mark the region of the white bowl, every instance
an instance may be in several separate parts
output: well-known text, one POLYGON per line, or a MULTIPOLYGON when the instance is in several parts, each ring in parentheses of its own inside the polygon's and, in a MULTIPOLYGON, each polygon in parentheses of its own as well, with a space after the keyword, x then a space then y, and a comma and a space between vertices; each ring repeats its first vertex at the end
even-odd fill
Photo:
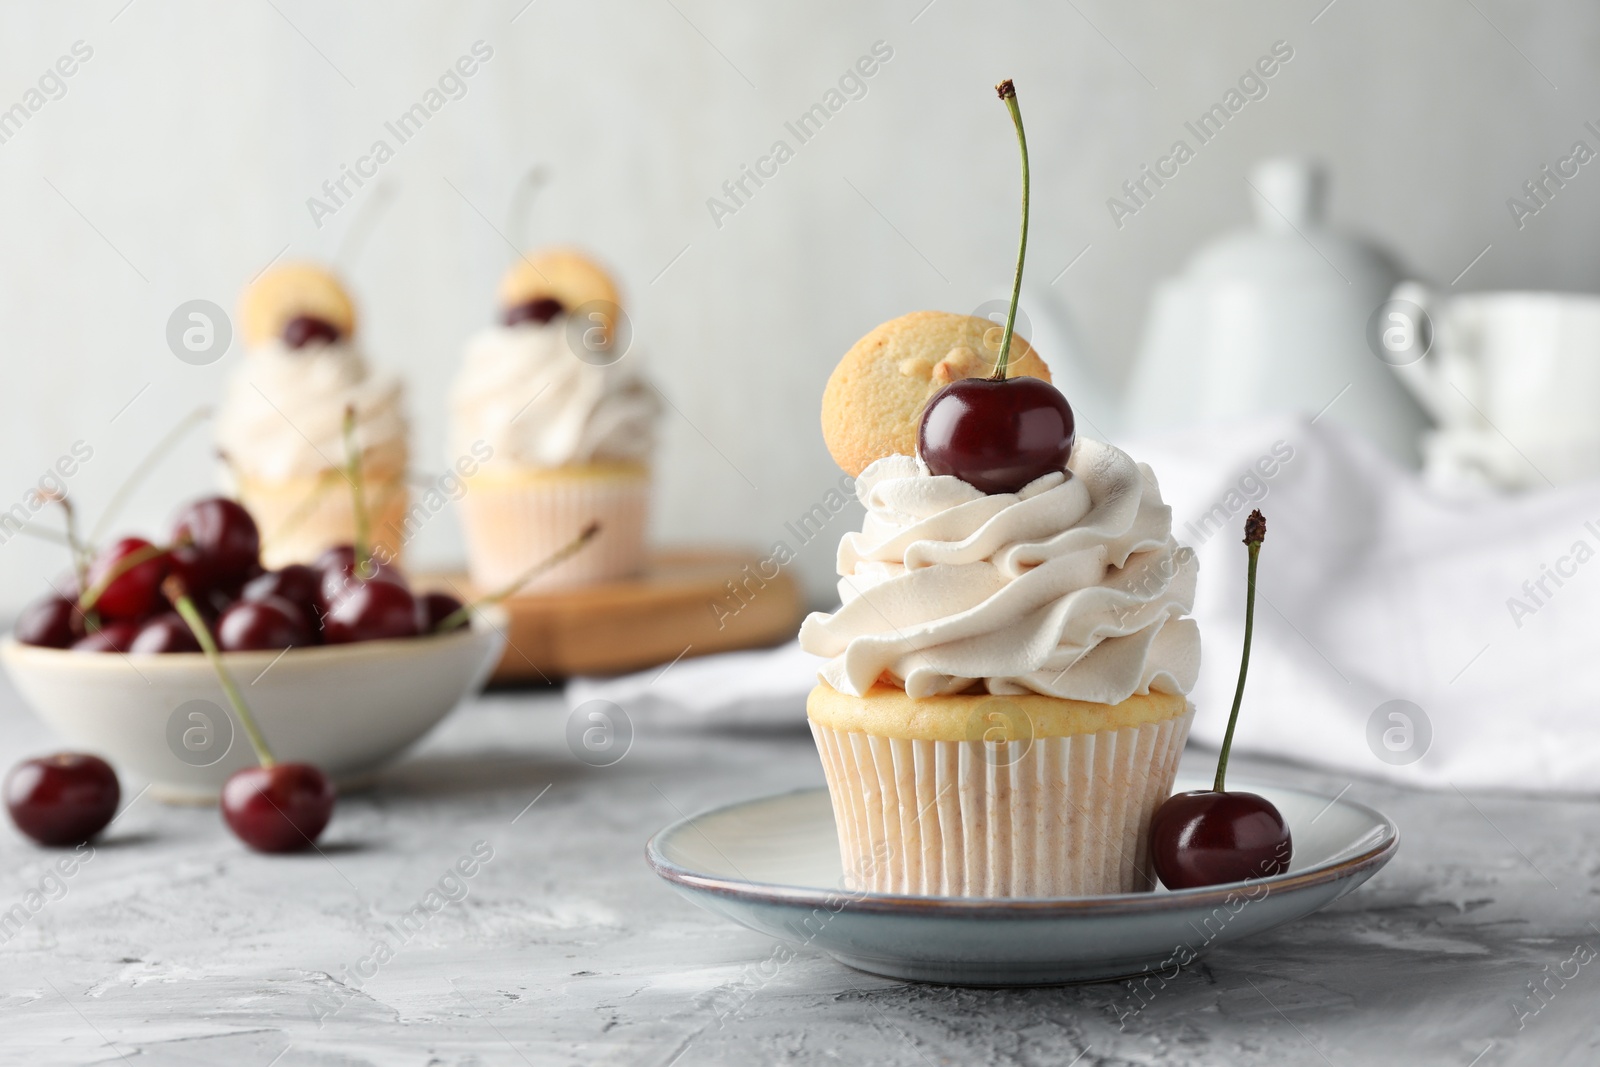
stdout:
MULTIPOLYGON (((483 684, 504 649, 503 622, 477 620, 472 626, 444 635, 275 651, 222 653, 221 657, 278 761, 313 762, 347 788, 399 755, 483 684)), ((0 659, 18 690, 39 717, 69 741, 108 759, 117 769, 150 780, 152 794, 175 802, 212 802, 230 773, 255 763, 252 747, 203 653, 145 655, 89 654, 24 645, 7 636, 0 644, 0 659)))

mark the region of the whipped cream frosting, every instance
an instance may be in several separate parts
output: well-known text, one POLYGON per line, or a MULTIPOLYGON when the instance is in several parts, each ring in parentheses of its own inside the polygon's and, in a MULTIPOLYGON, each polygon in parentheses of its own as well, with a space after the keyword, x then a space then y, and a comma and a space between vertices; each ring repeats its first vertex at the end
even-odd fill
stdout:
POLYGON ((359 350, 347 341, 292 349, 276 339, 249 351, 230 382, 216 420, 216 438, 234 470, 247 477, 274 480, 316 476, 332 467, 343 467, 346 455, 342 426, 347 405, 356 410, 356 440, 363 453, 363 465, 371 474, 403 474, 407 465, 407 424, 402 383, 396 376, 372 373, 359 350))
POLYGON ((1079 438, 1066 471, 1043 475, 1015 494, 985 494, 953 476, 935 476, 916 458, 898 455, 877 460, 857 478, 857 495, 868 510, 862 530, 845 534, 837 551, 842 606, 834 613, 811 613, 799 631, 802 648, 830 659, 819 674, 835 690, 860 696, 881 679, 918 698, 957 693, 1038 694, 1108 704, 1151 691, 1186 694, 1196 681, 1200 657, 1199 629, 1184 615, 1192 609, 1198 567, 1192 550, 1178 545, 1171 533, 1171 509, 1163 503, 1153 472, 1111 445, 1079 438))
POLYGON ((603 366, 577 358, 569 344, 567 317, 560 316, 546 324, 527 323, 486 328, 469 339, 451 395, 452 445, 457 454, 465 454, 475 442, 484 441, 494 450, 490 463, 548 467, 604 461, 646 461, 653 446, 661 400, 639 372, 636 354, 603 366))

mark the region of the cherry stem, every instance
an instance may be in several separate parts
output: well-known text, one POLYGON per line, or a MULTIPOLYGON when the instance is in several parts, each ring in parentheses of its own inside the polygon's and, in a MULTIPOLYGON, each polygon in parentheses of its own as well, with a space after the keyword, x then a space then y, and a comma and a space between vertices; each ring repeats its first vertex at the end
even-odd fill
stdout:
POLYGON ((98 600, 115 581, 139 565, 168 553, 178 545, 174 544, 165 546, 147 545, 132 552, 118 560, 95 584, 84 591, 79 597, 79 608, 86 612, 94 608, 98 600))
POLYGON ((235 683, 222 664, 219 651, 204 620, 188 595, 180 579, 170 575, 163 583, 162 590, 193 634, 217 676, 228 699, 243 726, 260 765, 266 768, 274 766, 276 761, 235 683))
POLYGON ((356 442, 356 412, 353 405, 347 405, 344 412, 343 433, 347 459, 346 477, 352 488, 352 502, 355 524, 354 557, 354 574, 364 580, 372 576, 369 523, 366 505, 360 451, 356 442))
POLYGON ((1266 530, 1265 518, 1259 510, 1253 510, 1246 522, 1244 543, 1247 547, 1248 556, 1246 616, 1240 671, 1234 700, 1220 754, 1214 785, 1214 792, 1224 792, 1226 769, 1245 687, 1252 638, 1258 557, 1266 530))
POLYGON ((580 550, 600 532, 601 527, 599 521, 591 521, 577 537, 497 591, 483 596, 445 616, 434 628, 435 634, 442 634, 461 627, 469 621, 473 612, 507 599, 536 577, 569 558, 580 550))
POLYGON ((1019 302, 1029 228, 1030 182, 1029 158, 1025 133, 1013 82, 1008 78, 996 87, 998 95, 1005 103, 1015 126, 1021 157, 1022 199, 1020 240, 1012 293, 994 374, 994 380, 1006 380, 1016 314, 1019 302))
POLYGON ((138 463, 115 492, 91 532, 90 543, 98 542, 106 533, 112 522, 138 486, 192 428, 212 415, 211 406, 202 405, 192 411, 160 440, 151 449, 138 463))
POLYGON ((69 498, 62 493, 51 497, 62 508, 65 519, 65 536, 80 591, 86 589, 89 564, 89 551, 78 535, 75 509, 69 498))

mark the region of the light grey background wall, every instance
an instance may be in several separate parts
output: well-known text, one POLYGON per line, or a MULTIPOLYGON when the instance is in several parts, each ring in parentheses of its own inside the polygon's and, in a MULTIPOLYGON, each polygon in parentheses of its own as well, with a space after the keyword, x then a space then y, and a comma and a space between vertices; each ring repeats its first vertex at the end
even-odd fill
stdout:
MULTIPOLYGON (((1029 125, 1036 187, 1030 277, 1075 317, 1087 350, 1113 383, 1125 376, 1152 285, 1210 235, 1249 217, 1242 175, 1263 154, 1309 150, 1332 164, 1334 217, 1385 241, 1420 273, 1447 282, 1490 245, 1460 287, 1600 288, 1600 167, 1587 168, 1520 230, 1504 202, 1600 118, 1600 7, 1572 2, 1334 0, 1211 3, 641 0, 522 0, 491 3, 112 1, 0 7, 0 108, 41 103, 0 146, 0 510, 12 504, 79 439, 95 449, 70 486, 92 518, 145 449, 195 406, 216 400, 240 350, 205 368, 180 363, 163 340, 168 315, 183 301, 206 297, 232 310, 239 286, 277 256, 332 257, 375 193, 371 184, 318 228, 305 201, 382 137, 397 149, 380 173, 394 194, 359 256, 344 265, 360 300, 370 358, 409 376, 419 467, 443 469, 445 392, 464 336, 485 321, 518 224, 506 219, 519 181, 536 165, 549 177, 524 225, 528 242, 581 242, 611 263, 626 285, 639 346, 671 401, 660 450, 659 535, 663 541, 769 544, 837 480, 816 424, 821 387, 841 352, 876 322, 919 307, 965 311, 1006 294, 1015 248, 1017 164, 1010 126, 990 86, 1014 76, 1029 125), (1225 130, 1119 230, 1105 203, 1280 40, 1294 56, 1225 130), (494 54, 413 139, 400 146, 385 128, 479 40, 494 54), (893 55, 807 144, 785 130, 881 40, 893 55), (796 153, 734 213, 714 221, 706 201, 782 137, 796 153), (55 99, 27 94, 78 41, 91 51, 55 99)), ((214 484, 204 432, 149 480, 120 525, 156 533, 179 501, 214 484)), ((54 546, 15 537, 0 547, 0 607, 19 605, 64 558, 54 546)), ((855 514, 845 514, 797 562, 815 598, 830 596, 833 541, 855 514)), ((418 560, 444 563, 460 552, 453 516, 440 515, 417 540, 418 560)))

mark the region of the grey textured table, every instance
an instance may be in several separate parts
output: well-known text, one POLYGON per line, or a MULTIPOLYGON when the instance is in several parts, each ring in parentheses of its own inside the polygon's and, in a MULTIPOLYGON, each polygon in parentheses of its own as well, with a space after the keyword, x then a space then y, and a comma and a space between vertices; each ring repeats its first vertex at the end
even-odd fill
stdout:
MULTIPOLYGON (((1405 834, 1399 857, 1371 883, 1315 917, 1210 955, 1120 1028, 1130 989, 1120 984, 994 992, 899 984, 859 974, 805 949, 720 1025, 715 1016, 772 952, 772 941, 700 911, 658 882, 641 857, 647 835, 684 812, 822 782, 808 737, 640 735, 625 760, 609 768, 584 767, 567 751, 560 696, 550 692, 492 694, 463 709, 370 792, 344 799, 319 854, 270 859, 247 853, 222 828, 215 812, 136 800, 70 879, 48 881, 49 854, 0 828, 0 912, 42 889, 38 911, 0 946, 5 981, 0 1059, 30 1063, 293 1065, 422 1064, 1019 1064, 1592 1064, 1600 1062, 1600 961, 1571 964, 1578 945, 1600 947, 1600 811, 1593 802, 1414 793, 1357 781, 1347 794, 1392 813, 1405 834), (400 924, 431 891, 460 900, 400 924), (470 879, 446 874, 476 849, 480 858, 470 879)), ((0 686, 0 755, 4 762, 59 746, 0 686)), ((1337 792, 1349 779, 1239 759, 1234 774, 1337 792)))

